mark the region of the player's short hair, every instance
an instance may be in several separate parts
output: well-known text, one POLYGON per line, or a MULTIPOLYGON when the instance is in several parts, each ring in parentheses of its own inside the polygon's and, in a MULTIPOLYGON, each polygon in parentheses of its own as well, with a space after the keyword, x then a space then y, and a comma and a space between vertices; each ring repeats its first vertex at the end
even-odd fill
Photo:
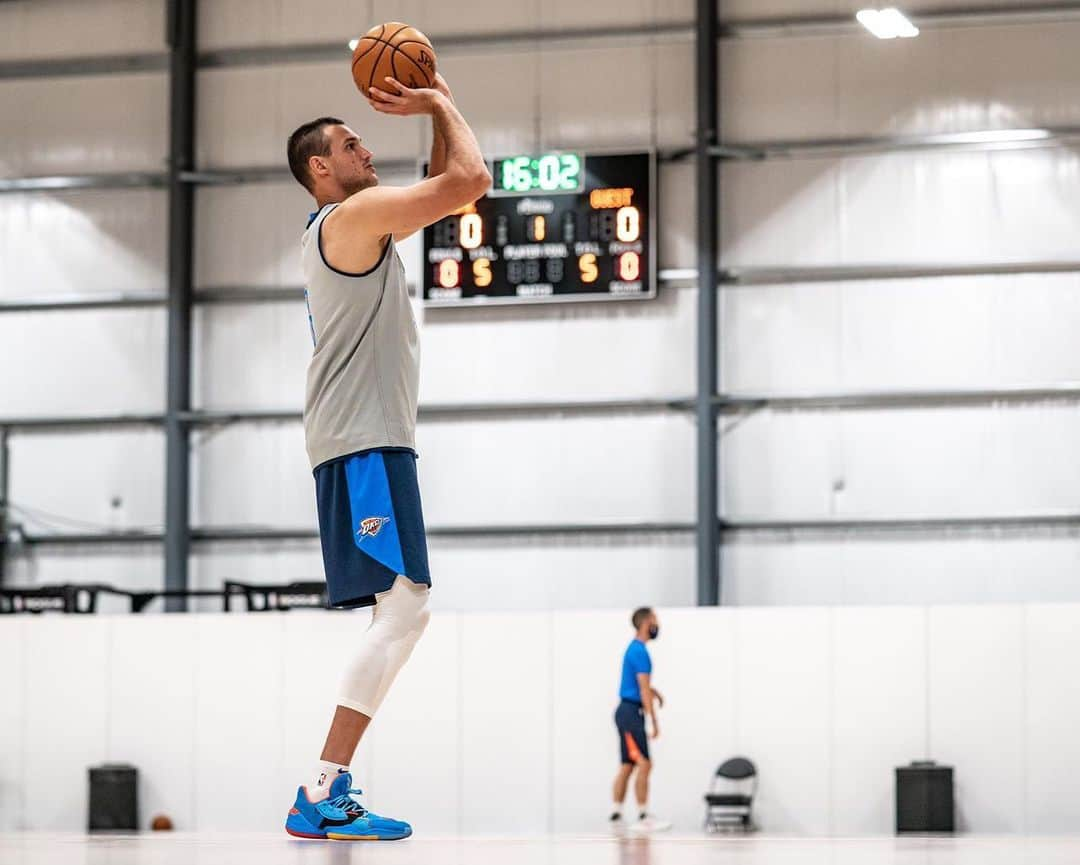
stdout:
POLYGON ((311 156, 329 156, 330 146, 325 134, 325 127, 332 125, 344 125, 344 121, 334 117, 321 117, 299 126, 289 137, 287 147, 289 166, 293 175, 310 193, 314 190, 308 162, 311 156))
POLYGON ((631 618, 632 624, 635 629, 639 629, 644 621, 654 613, 651 607, 640 607, 634 611, 631 618))

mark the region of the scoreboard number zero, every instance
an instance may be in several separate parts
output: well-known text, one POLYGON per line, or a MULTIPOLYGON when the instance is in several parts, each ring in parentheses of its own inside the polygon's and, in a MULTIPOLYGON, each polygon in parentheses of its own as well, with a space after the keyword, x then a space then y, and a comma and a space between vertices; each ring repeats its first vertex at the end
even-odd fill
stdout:
POLYGON ((655 153, 649 152, 618 154, 590 154, 557 152, 504 157, 489 161, 493 187, 480 200, 424 229, 423 298, 427 305, 456 306, 477 304, 642 299, 656 296, 655 205, 655 153))

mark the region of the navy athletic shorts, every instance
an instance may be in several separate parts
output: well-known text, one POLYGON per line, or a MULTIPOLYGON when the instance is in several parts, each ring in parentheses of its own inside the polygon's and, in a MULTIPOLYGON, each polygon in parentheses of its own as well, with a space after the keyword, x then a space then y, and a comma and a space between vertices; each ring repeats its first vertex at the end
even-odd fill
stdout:
POLYGON ((405 449, 380 449, 348 455, 319 465, 314 472, 320 533, 327 586, 329 606, 345 608, 374 605, 376 593, 389 591, 399 573, 420 584, 431 585, 425 531, 416 468, 416 453, 405 449))
POLYGON ((646 732, 644 712, 641 704, 631 700, 623 699, 617 708, 615 714, 615 723, 619 735, 621 762, 625 764, 635 764, 643 759, 649 760, 648 742, 646 732))

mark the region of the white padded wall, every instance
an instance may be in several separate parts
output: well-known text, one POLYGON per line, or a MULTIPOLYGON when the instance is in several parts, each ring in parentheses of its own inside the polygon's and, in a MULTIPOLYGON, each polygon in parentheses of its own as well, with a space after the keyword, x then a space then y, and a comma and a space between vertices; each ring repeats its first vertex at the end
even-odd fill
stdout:
POLYGON ((46 194, 6 194, 0 197, 0 299, 45 299, 60 295, 79 296, 126 293, 136 294, 161 292, 164 288, 166 205, 164 193, 152 190, 97 190, 46 194))
POLYGON ((20 123, 7 125, 0 146, 0 176, 129 171, 163 171, 166 165, 168 92, 166 77, 159 73, 0 81, 0 116, 22 118, 20 123))
POLYGON ((68 0, 15 0, 0 7, 0 60, 61 58, 164 51, 165 18, 165 4, 146 0, 83 0, 73 3, 68 0))
MULTIPOLYGON (((760 768, 757 820, 766 832, 850 835, 888 833, 892 824, 893 767, 927 757, 955 766, 960 826, 975 833, 1068 832, 1080 816, 1075 798, 1062 794, 1080 770, 1074 732, 1075 708, 1061 659, 1074 648, 1080 605, 883 609, 659 609, 662 636, 652 647, 655 682, 667 699, 654 752, 653 806, 686 832, 700 827, 701 795, 720 760, 743 753, 760 768)), ((318 756, 348 651, 369 617, 365 612, 76 618, 48 616, 0 624, 0 645, 17 644, 16 699, 0 705, 0 725, 25 737, 22 761, 0 760, 0 791, 9 791, 4 826, 41 830, 70 828, 72 815, 85 814, 85 766, 107 759, 132 759, 139 767, 143 819, 163 809, 185 830, 269 831, 318 756), (239 775, 254 781, 239 800, 221 778, 239 775), (77 702, 80 720, 57 739, 55 719, 66 717, 77 702), (342 656, 312 669, 313 652, 342 656), (219 822, 226 795, 230 825, 219 822)), ((438 613, 372 725, 354 768, 373 809, 408 815, 425 835, 470 830, 493 834, 595 833, 601 826, 619 756, 613 722, 620 658, 631 635, 627 608, 606 612, 438 613)))
POLYGON ((1075 274, 1007 275, 751 286, 726 290, 722 295, 725 335, 721 368, 728 391, 797 393, 825 391, 1028 386, 1080 379, 1080 359, 1072 339, 1080 318, 1080 278, 1075 274))
POLYGON ((1065 147, 1006 151, 913 153, 841 158, 810 158, 724 165, 722 172, 721 223, 724 265, 730 267, 849 265, 931 265, 1076 260, 1073 238, 1080 215, 1078 197, 1069 191, 1080 181, 1080 157, 1065 147))
MULTIPOLYGON (((880 42, 858 28, 843 36, 812 36, 772 39, 727 40, 723 43, 721 111, 724 135, 729 141, 792 140, 867 135, 893 135, 1076 125, 1080 60, 1063 46, 1072 45, 1080 34, 1080 21, 1059 21, 1020 26, 927 28, 915 39, 880 42)), ((915 12, 912 4, 904 4, 905 12, 915 12)), ((808 14, 804 3, 799 14, 808 14)))

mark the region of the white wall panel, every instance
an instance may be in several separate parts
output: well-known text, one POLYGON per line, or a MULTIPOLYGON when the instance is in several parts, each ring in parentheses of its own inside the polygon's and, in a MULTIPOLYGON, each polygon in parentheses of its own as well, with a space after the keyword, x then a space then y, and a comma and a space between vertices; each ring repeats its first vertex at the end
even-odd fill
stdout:
POLYGON ((955 767, 957 826, 959 830, 988 833, 1019 832, 1026 830, 1025 781, 1025 620, 1023 607, 933 608, 929 611, 930 697, 929 758, 955 767))
POLYGON ((662 289, 657 300, 618 304, 571 304, 529 309, 427 311, 421 335, 421 403, 485 402, 572 399, 630 399, 692 395, 696 371, 694 351, 697 292, 690 290, 662 289), (482 346, 487 361, 475 362, 475 347, 482 346))
POLYGON ((1063 261, 1076 259, 1074 239, 1080 216, 1080 197, 1071 192, 1080 178, 1080 156, 1068 149, 1033 149, 990 152, 943 152, 835 159, 816 158, 760 163, 729 163, 722 168, 721 225, 725 267, 887 264, 959 264, 971 262, 1063 261))
POLYGON ((1080 468, 1062 458, 1080 432, 1080 410, 1067 405, 1007 408, 988 411, 975 408, 869 410, 845 412, 767 412, 752 416, 725 437, 725 513, 755 517, 769 515, 819 517, 981 515, 1075 511, 1080 468))
POLYGON ((737 634, 736 705, 736 750, 755 761, 761 781, 755 803, 755 822, 766 831, 783 831, 814 835, 828 834, 830 826, 831 703, 833 654, 831 613, 828 609, 740 610, 735 626, 737 634))
POLYGON ((163 290, 165 279, 166 196, 157 190, 91 190, 48 194, 7 194, 0 198, 0 299, 50 298, 59 295, 84 295, 126 293, 150 293, 163 290))
MULTIPOLYGON (((692 502, 692 422, 683 416, 615 415, 603 418, 567 418, 557 423, 548 420, 444 421, 424 423, 418 430, 419 473, 427 523, 433 526, 533 523, 673 521, 688 519, 692 502)), ((194 524, 311 525, 314 517, 312 482, 299 424, 244 429, 240 425, 198 435, 193 465, 193 520, 194 524)))
POLYGON ((239 827, 278 827, 281 823, 296 791, 280 788, 285 707, 284 617, 267 616, 243 622, 244 640, 238 640, 235 618, 222 615, 201 615, 196 618, 195 666, 197 687, 194 719, 195 759, 192 764, 195 775, 194 821, 201 831, 234 831, 239 827), (236 781, 241 777, 243 782, 238 792, 236 781))
POLYGON ((78 618, 43 616, 25 626, 25 693, 23 797, 26 828, 63 832, 80 825, 88 812, 87 767, 100 764, 107 758, 110 664, 108 643, 110 620, 103 617, 78 618))
POLYGON ((20 118, 20 122, 8 124, 0 144, 0 175, 21 176, 45 174, 164 170, 167 148, 168 83, 165 74, 146 74, 11 80, 0 82, 0 117, 20 118))
POLYGON ((299 526, 314 526, 316 517, 313 480, 305 449, 302 428, 297 422, 278 425, 227 426, 217 430, 206 430, 193 437, 192 478, 192 521, 194 525, 299 526))
POLYGON ((1080 747, 1075 732, 1080 726, 1080 684, 1072 673, 1073 661, 1080 652, 1080 609, 1076 604, 1053 606, 1045 604, 1029 606, 1026 611, 1025 667, 1027 704, 1025 713, 1026 733, 1025 747, 1026 765, 1026 831, 1035 834, 1065 834, 1074 832, 1080 818, 1080 747))
MULTIPOLYGON (((371 621, 371 609, 328 614, 316 611, 291 611, 284 622, 284 653, 283 686, 286 697, 284 704, 282 758, 278 784, 282 797, 295 795, 296 786, 310 784, 341 692, 346 668, 363 632, 371 621)), ((354 785, 367 790, 374 776, 370 743, 365 737, 353 762, 354 785)), ((270 582, 274 578, 263 576, 259 581, 270 582)))
POLYGON ((1069 531, 1040 533, 1036 538, 1025 532, 988 531, 941 536, 900 533, 823 538, 796 534, 789 538, 778 537, 728 540, 722 548, 724 603, 738 605, 806 605, 954 604, 1080 601, 1080 589, 1075 576, 1080 564, 1080 540, 1069 531))
POLYGON ((615 415, 603 418, 569 417, 559 420, 512 420, 495 424, 476 421, 429 422, 418 428, 419 473, 427 521, 440 526, 497 523, 548 523, 688 520, 693 500, 692 420, 681 416, 615 415))
POLYGON ((838 37, 815 36, 727 41, 722 52, 722 120, 726 140, 808 139, 868 135, 903 135, 1076 124, 1080 63, 1066 46, 1074 43, 1080 31, 1080 22, 1056 22, 1023 26, 928 29, 917 39, 880 42, 859 29, 838 37))
MULTIPOLYGON (((863 7, 862 0, 718 0, 718 10, 722 19, 739 19, 780 18, 793 16, 838 15, 849 13, 853 16, 856 11, 863 7)), ((971 8, 967 0, 911 0, 903 5, 904 10, 909 12, 971 8)), ((1022 7, 1028 5, 1037 5, 1037 0, 991 0, 980 4, 980 8, 1007 7, 1022 7)))
MULTIPOLYGON (((738 647, 735 626, 735 610, 692 609, 658 609, 660 637, 647 645, 655 666, 652 681, 666 700, 659 712, 661 736, 648 744, 656 762, 650 785, 650 809, 672 821, 680 832, 699 828, 705 811, 701 795, 708 789, 717 766, 736 754, 736 676, 738 647)), ((627 797, 625 815, 635 814, 632 790, 627 797)), ((653 603, 648 600, 635 604, 625 604, 624 623, 633 607, 653 603)), ((625 642, 631 637, 628 627, 625 642)))
POLYGON ((551 798, 560 793, 551 787, 552 730, 556 684, 552 678, 551 616, 543 613, 508 614, 466 614, 461 617, 461 703, 462 707, 461 758, 461 830, 467 834, 528 834, 551 825, 551 798))
POLYGON ((27 824, 24 806, 26 758, 25 728, 26 706, 26 668, 24 619, 5 616, 0 622, 0 657, 4 658, 5 689, 4 698, 0 703, 0 740, 4 745, 0 750, 0 831, 9 832, 23 829, 27 824))
POLYGON ((554 617, 552 635, 553 679, 557 701, 553 721, 552 789, 557 791, 552 804, 552 830, 556 833, 596 832, 611 801, 611 786, 619 766, 619 743, 613 717, 619 701, 618 694, 622 656, 634 633, 627 620, 629 610, 606 612, 570 612, 554 617))
POLYGON ((927 693, 926 610, 914 607, 885 609, 863 608, 833 611, 833 659, 834 667, 831 758, 831 832, 842 835, 868 833, 887 835, 895 830, 894 768, 927 756, 927 693))
POLYGON ((158 430, 134 431, 109 430, 100 432, 24 435, 13 436, 11 440, 11 502, 15 509, 14 515, 34 531, 77 531, 160 527, 162 521, 163 489, 163 438, 158 430))
POLYGON ((73 56, 93 56, 119 53, 164 51, 165 18, 164 4, 145 0, 83 0, 73 3, 68 0, 21 0, 0 4, 0 60, 58 58, 69 59, 73 56))
POLYGON ((462 661, 460 616, 448 614, 434 617, 370 727, 373 779, 368 800, 373 811, 389 816, 399 816, 432 833, 460 832, 462 808, 462 661))
POLYGON ((542 147, 607 147, 635 149, 652 142, 652 65, 642 62, 642 47, 628 46, 542 52, 540 72, 541 142, 542 147), (618 87, 583 86, 605 72, 618 82, 618 87))
POLYGON ((290 300, 278 303, 202 305, 194 310, 192 363, 193 381, 193 403, 205 409, 265 409, 271 407, 300 411, 303 406, 307 366, 312 353, 312 343, 307 312, 303 301, 290 300))
MULTIPOLYGON (((300 185, 290 180, 286 183, 199 189, 196 195, 195 281, 199 287, 235 286, 292 287, 303 285, 300 258, 300 243, 310 212, 315 209, 315 202, 300 185)), ((419 251, 411 238, 398 246, 408 278, 414 281, 419 251)), ((381 181, 393 185, 405 185, 415 181, 416 176, 407 177, 387 175, 381 181)))
POLYGON ((195 796, 193 766, 196 760, 195 721, 196 694, 202 684, 196 680, 196 649, 197 619, 192 616, 147 615, 126 617, 110 630, 107 757, 110 762, 130 763, 138 768, 139 819, 145 829, 156 814, 167 814, 177 829, 190 831, 195 824, 195 796))
POLYGON ((0 364, 9 359, 14 368, 0 378, 0 414, 8 417, 94 415, 153 412, 161 411, 164 400, 165 366, 165 312, 157 308, 71 311, 63 313, 7 313, 0 317, 0 364))
POLYGON ((757 286, 725 290, 721 295, 723 328, 721 369, 727 389, 738 392, 798 392, 1033 385, 1080 379, 1080 354, 1075 351, 1074 335, 1080 323, 1080 279, 1074 274, 1031 274, 971 277, 757 286))
POLYGON ((438 60, 439 69, 451 87, 457 106, 475 134, 482 151, 487 158, 537 151, 541 147, 540 94, 543 87, 541 53, 515 48, 505 53, 493 51, 468 54, 452 54, 438 60))
POLYGON ((348 53, 343 43, 343 58, 339 64, 318 63, 281 65, 270 67, 209 69, 199 74, 198 144, 197 159, 200 166, 213 167, 285 164, 287 138, 298 125, 322 116, 338 116, 357 132, 365 147, 373 152, 376 169, 380 160, 418 159, 427 134, 420 118, 387 116, 371 110, 357 88, 349 72, 348 53))
MULTIPOLYGON (((643 603, 666 606, 687 606, 695 603, 696 587, 693 540, 690 535, 671 536, 647 534, 634 538, 572 537, 454 539, 441 537, 429 537, 429 556, 434 586, 431 602, 433 610, 492 611, 603 608, 633 608, 643 603)), ((277 544, 198 544, 192 559, 190 579, 194 588, 219 588, 225 579, 267 584, 324 579, 324 569, 318 540, 277 544)), ((205 601, 199 609, 220 610, 220 601, 205 601)), ((153 559, 153 579, 159 580, 160 561, 153 559)), ((40 567, 41 573, 55 573, 49 560, 40 567)), ((314 485, 306 498, 314 502, 314 485)))

